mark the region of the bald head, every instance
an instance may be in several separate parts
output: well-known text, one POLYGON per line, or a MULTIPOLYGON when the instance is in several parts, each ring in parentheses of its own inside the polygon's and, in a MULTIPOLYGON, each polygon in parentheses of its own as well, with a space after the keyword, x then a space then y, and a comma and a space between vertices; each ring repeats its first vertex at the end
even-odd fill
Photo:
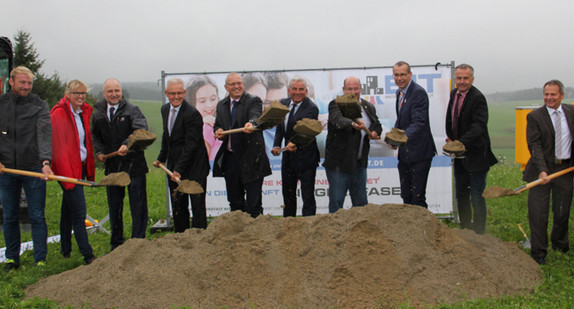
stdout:
POLYGON ((122 90, 120 82, 116 79, 114 78, 110 78, 105 81, 104 84, 103 94, 105 99, 109 104, 114 105, 118 104, 119 102, 122 98, 122 90))

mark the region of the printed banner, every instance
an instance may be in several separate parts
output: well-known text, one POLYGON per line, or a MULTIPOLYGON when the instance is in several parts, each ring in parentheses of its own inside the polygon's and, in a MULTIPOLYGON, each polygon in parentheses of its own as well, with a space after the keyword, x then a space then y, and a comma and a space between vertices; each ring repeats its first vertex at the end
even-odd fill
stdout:
MULTIPOLYGON (((342 95, 343 80, 350 76, 357 76, 362 84, 362 98, 374 104, 383 129, 383 135, 392 129, 396 118, 395 104, 397 87, 394 82, 391 67, 381 68, 313 70, 290 71, 266 71, 242 73, 246 92, 260 97, 264 103, 264 109, 272 101, 288 97, 287 90, 289 80, 296 75, 307 79, 308 89, 308 97, 313 100, 319 109, 319 120, 324 124, 324 131, 316 137, 323 161, 327 133, 328 103, 338 95, 342 95)), ((165 86, 168 79, 176 77, 184 80, 187 92, 185 100, 194 105, 202 114, 204 121, 204 136, 208 150, 211 164, 222 142, 213 137, 213 127, 217 102, 227 95, 224 86, 227 73, 165 73, 162 77, 165 86)), ((369 203, 381 204, 386 203, 402 203, 397 165, 396 151, 390 149, 382 140, 371 141, 367 178, 367 191, 369 203)), ((431 128, 436 148, 440 151, 445 142, 446 136, 444 127, 451 82, 451 68, 447 66, 433 66, 412 66, 413 79, 427 91, 430 101, 429 115, 431 128)), ((453 215, 452 178, 451 158, 438 154, 433 160, 427 188, 427 201, 430 211, 440 216, 449 216, 453 215)), ((274 174, 265 178, 263 186, 263 202, 264 214, 282 215, 283 198, 281 191, 281 156, 276 157, 271 154, 275 132, 275 128, 264 131, 267 154, 274 174)), ((216 216, 229 211, 224 178, 215 178, 210 175, 207 183, 207 216, 216 216)), ((324 168, 320 166, 317 171, 315 191, 318 214, 328 213, 328 192, 329 188, 324 168)), ((298 188, 298 215, 301 215, 302 202, 298 188)), ((351 207, 350 196, 345 200, 345 208, 351 207)))

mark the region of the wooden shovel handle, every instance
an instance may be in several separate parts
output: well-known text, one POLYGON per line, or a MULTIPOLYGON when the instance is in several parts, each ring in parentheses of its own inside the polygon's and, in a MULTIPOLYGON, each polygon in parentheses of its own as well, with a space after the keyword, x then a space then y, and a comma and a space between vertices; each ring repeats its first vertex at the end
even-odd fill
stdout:
MULTIPOLYGON (((169 178, 174 177, 173 172, 168 169, 161 163, 159 163, 159 167, 171 177, 169 178)), ((181 183, 181 180, 178 178, 176 178, 178 183, 181 183)))
POLYGON ((117 151, 107 154, 103 155, 103 160, 107 160, 108 158, 113 157, 119 155, 119 151, 117 151))
MULTIPOLYGON (((366 127, 363 128, 363 129, 369 137, 370 139, 371 135, 371 131, 366 127)), ((356 121, 354 122, 358 124, 356 121)), ((377 138, 377 139, 381 139, 379 138, 381 137, 377 138)))
MULTIPOLYGON (((239 133, 243 132, 244 128, 235 128, 237 129, 232 129, 220 132, 222 133, 220 134, 224 136, 227 135, 232 134, 239 133)), ((250 128, 246 129, 252 132, 258 129, 254 127, 252 128, 250 128)))
MULTIPOLYGON (((533 181, 522 186, 514 190, 515 192, 516 193, 520 193, 531 188, 536 186, 542 184, 543 180, 542 179, 538 179, 534 181, 533 181)), ((574 166, 573 166, 571 167, 570 167, 552 174, 548 175, 546 178, 550 180, 561 176, 570 172, 574 171, 574 166)))
MULTIPOLYGON (((71 178, 63 176, 53 175, 48 175, 48 179, 53 180, 71 183, 79 185, 90 186, 98 186, 97 183, 80 179, 71 178)), ((6 168, 2 168, 0 171, 2 172, 27 176, 41 178, 45 175, 42 173, 34 172, 22 170, 6 168)))

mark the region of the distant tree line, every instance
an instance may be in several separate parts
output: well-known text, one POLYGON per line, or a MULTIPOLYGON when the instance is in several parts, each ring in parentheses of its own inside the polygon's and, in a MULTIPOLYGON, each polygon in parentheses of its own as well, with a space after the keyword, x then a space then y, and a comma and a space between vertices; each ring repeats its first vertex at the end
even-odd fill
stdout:
MULTIPOLYGON (((543 88, 531 88, 533 89, 528 89, 509 92, 497 92, 492 94, 488 94, 487 97, 489 103, 494 103, 511 101, 534 100, 543 100, 543 88)), ((565 98, 574 98, 574 87, 566 87, 565 92, 565 98)))

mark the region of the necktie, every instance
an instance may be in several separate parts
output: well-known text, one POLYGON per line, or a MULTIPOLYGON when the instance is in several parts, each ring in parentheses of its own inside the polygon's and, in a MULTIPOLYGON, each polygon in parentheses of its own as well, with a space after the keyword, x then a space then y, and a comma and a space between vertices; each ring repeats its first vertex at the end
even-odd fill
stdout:
POLYGON ((294 124, 294 120, 293 118, 297 104, 293 103, 290 111, 288 120, 286 130, 291 130, 294 124))
MULTIPOLYGON (((237 134, 231 134, 230 137, 230 143, 232 151, 236 153, 239 153, 240 149, 240 134, 242 134, 243 133, 239 133, 237 134)), ((231 128, 235 128, 239 127, 237 123, 236 112, 236 106, 238 102, 234 100, 232 101, 231 116, 231 128)))
POLYGON ((399 103, 399 112, 402 107, 404 100, 404 93, 401 89, 399 92, 400 92, 399 103))
POLYGON ((454 131, 455 139, 459 139, 458 132, 458 120, 460 111, 460 107, 462 104, 461 100, 462 96, 462 94, 461 93, 457 93, 457 95, 456 99, 454 103, 454 108, 452 116, 452 127, 454 131))
POLYGON ((562 132, 561 121, 560 112, 556 109, 553 113, 555 120, 554 126, 555 132, 555 155, 557 159, 561 159, 565 157, 564 156, 562 149, 563 143, 562 132))
POLYGON ((112 121, 115 109, 115 107, 111 107, 109 110, 109 118, 110 122, 112 121))
POLYGON ((171 108, 171 116, 169 120, 169 135, 171 136, 172 131, 177 114, 176 115, 176 110, 175 108, 171 108))

